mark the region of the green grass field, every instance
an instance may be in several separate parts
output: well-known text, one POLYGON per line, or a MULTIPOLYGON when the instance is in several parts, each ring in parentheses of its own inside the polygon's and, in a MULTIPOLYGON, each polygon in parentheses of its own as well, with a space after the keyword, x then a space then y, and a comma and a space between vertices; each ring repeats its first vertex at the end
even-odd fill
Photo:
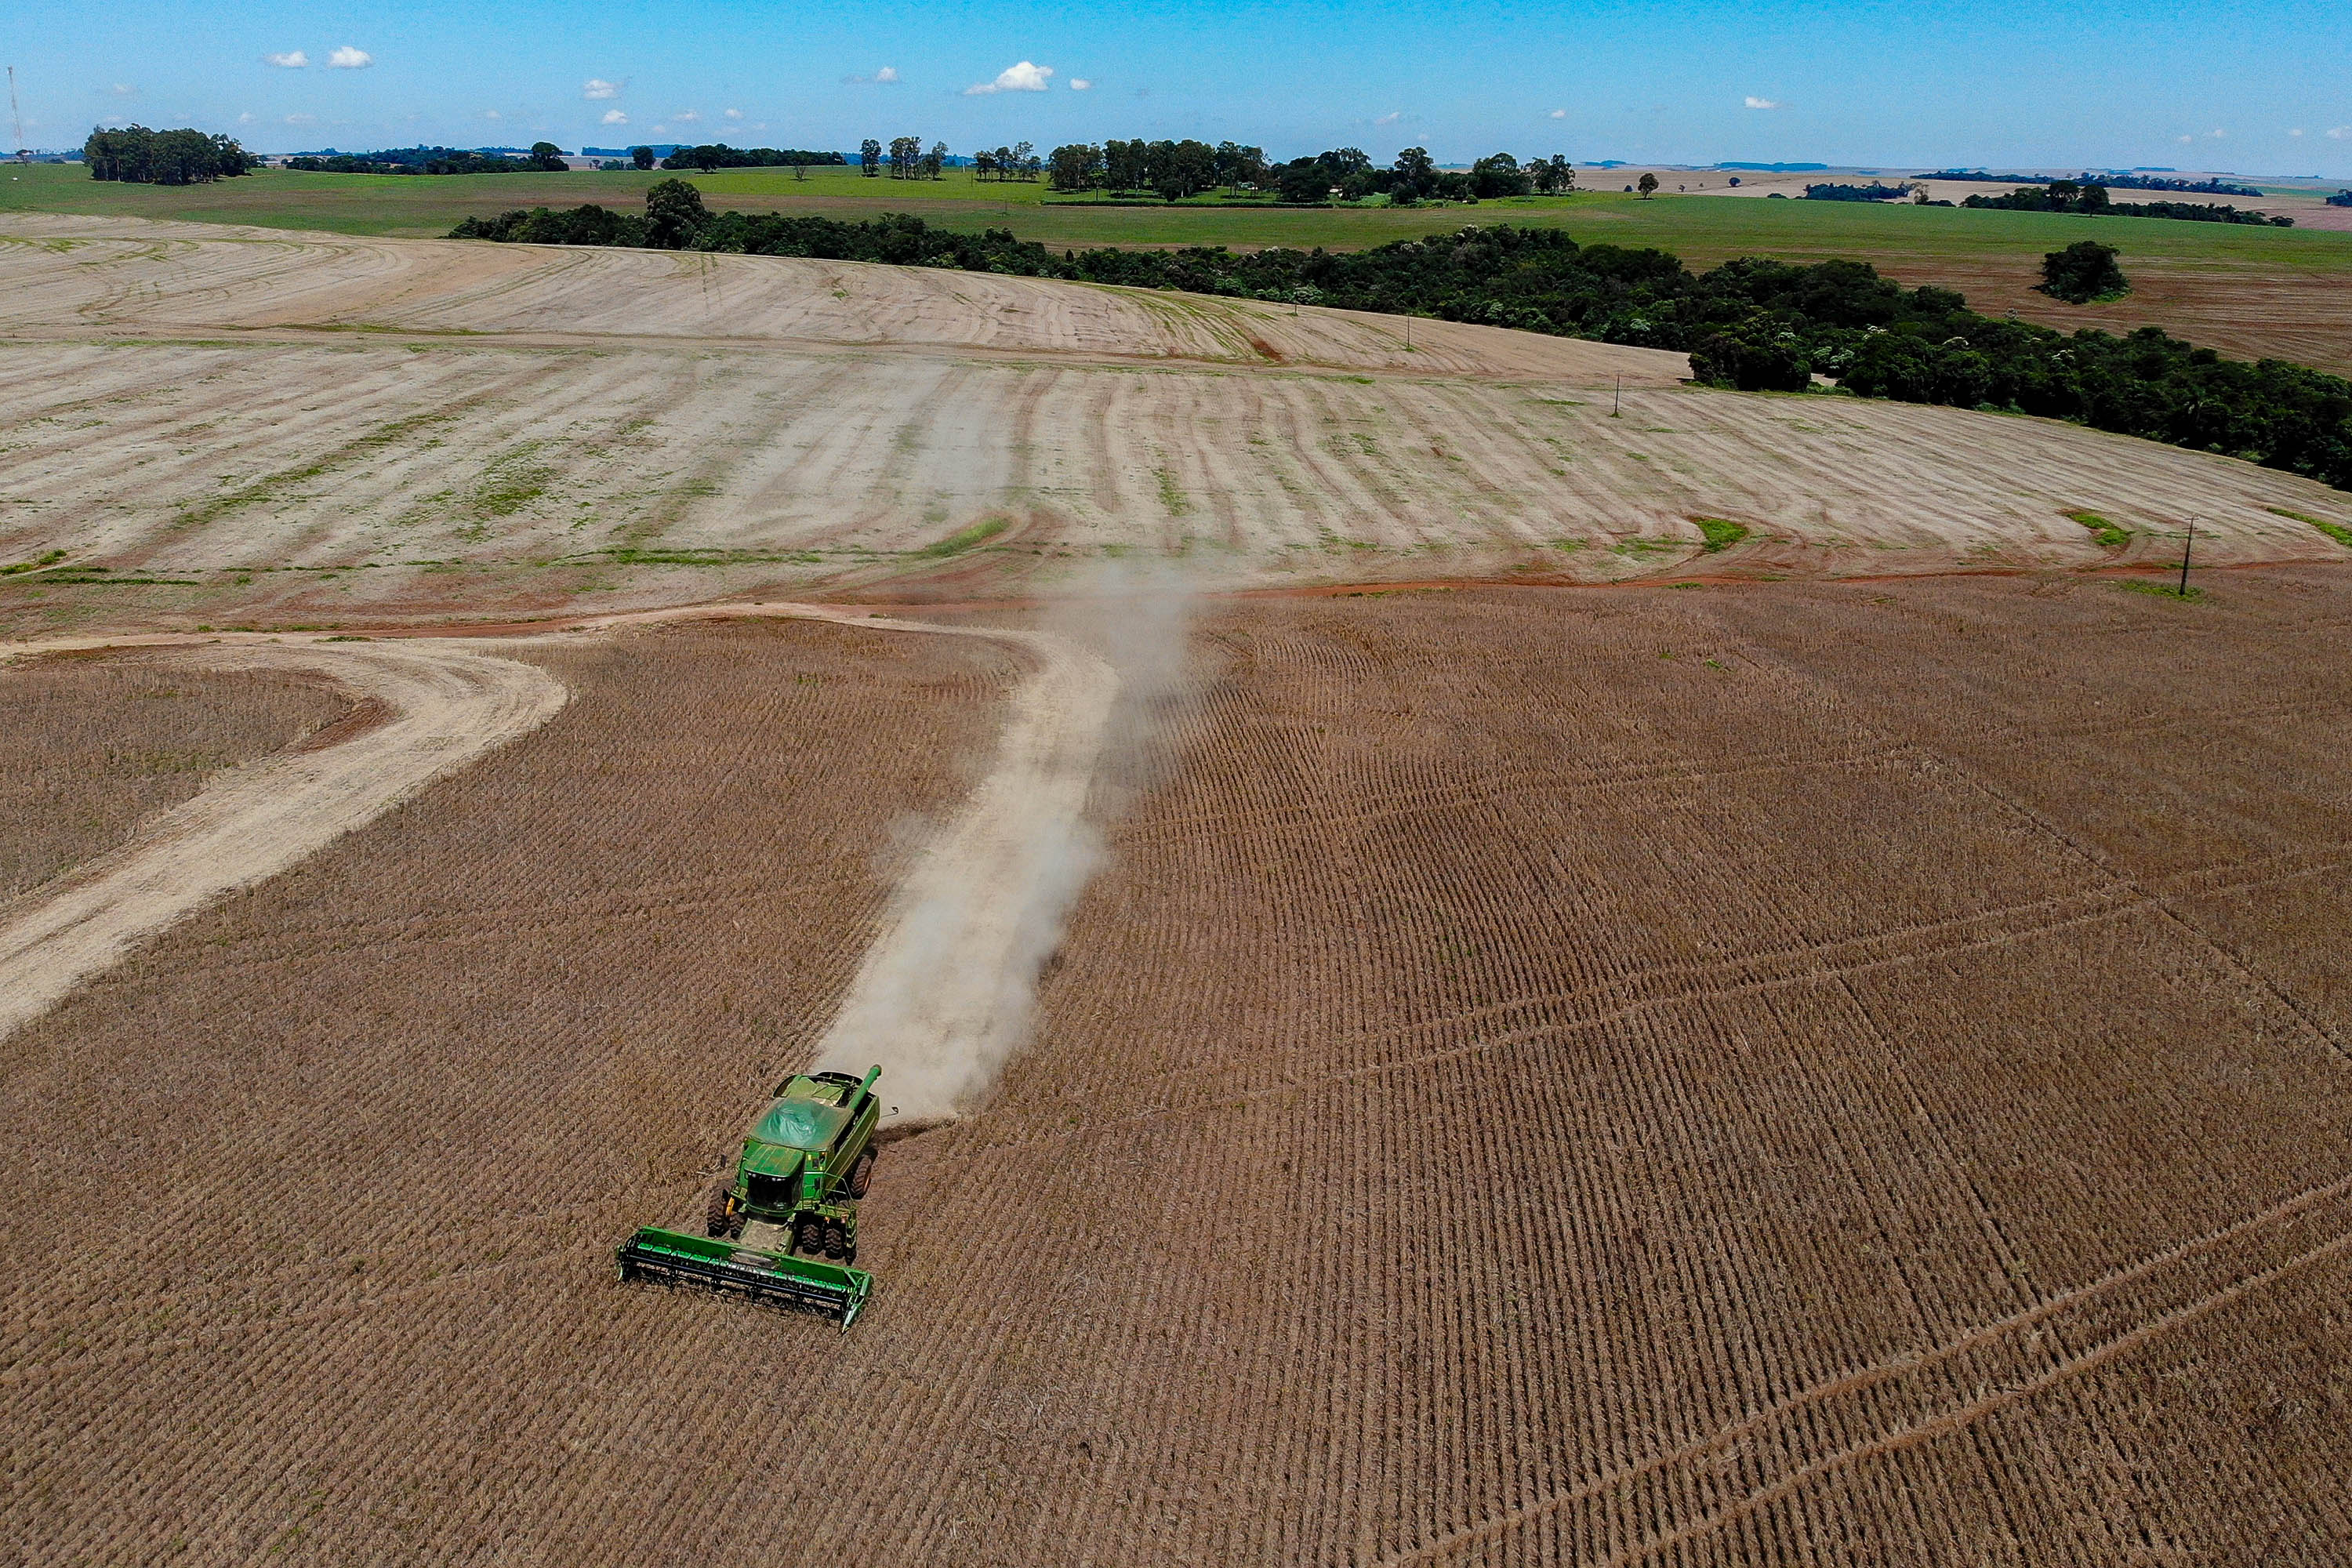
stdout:
MULTIPOLYGON (((1218 202, 1172 206, 1091 205, 1055 199, 1042 184, 979 184, 959 171, 938 182, 901 183, 830 169, 796 181, 789 170, 753 169, 692 176, 710 205, 857 217, 907 211, 952 228, 1003 227, 1054 247, 1211 245, 1356 248, 1499 221, 1570 228, 1581 239, 1666 248, 1700 266, 1748 253, 1807 259, 1846 255, 1874 260, 1899 277, 1904 258, 1946 262, 2030 258, 2088 236, 2124 245, 2134 257, 2281 272, 2352 272, 2352 235, 2305 230, 1858 204, 1689 196, 1644 200, 1611 192, 1407 208, 1273 209, 1218 202)), ((659 174, 431 176, 312 174, 276 170, 192 188, 95 183, 77 165, 30 165, 0 183, 0 207, 183 219, 370 235, 438 237, 464 217, 540 205, 635 207, 659 174)))

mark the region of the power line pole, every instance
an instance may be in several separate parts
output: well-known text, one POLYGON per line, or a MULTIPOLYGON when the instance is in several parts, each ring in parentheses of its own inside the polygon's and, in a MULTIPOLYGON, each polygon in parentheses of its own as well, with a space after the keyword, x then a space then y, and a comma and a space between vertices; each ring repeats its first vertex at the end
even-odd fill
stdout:
POLYGON ((15 134, 15 155, 19 162, 28 162, 28 150, 26 144, 19 109, 13 64, 7 69, 12 114, 15 134))
POLYGON ((2189 588, 2188 581, 2194 537, 2195 518, 2192 514, 2189 519, 2187 538, 2184 543, 2184 551, 2180 572, 2178 596, 2186 599, 2189 588))

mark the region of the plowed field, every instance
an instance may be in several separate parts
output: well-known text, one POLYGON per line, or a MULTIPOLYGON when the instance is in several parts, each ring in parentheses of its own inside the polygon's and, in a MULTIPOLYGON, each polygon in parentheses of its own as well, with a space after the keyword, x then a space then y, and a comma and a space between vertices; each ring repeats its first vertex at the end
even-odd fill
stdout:
POLYGON ((410 617, 673 605, 761 592, 953 598, 1058 591, 1075 569, 1110 556, 1181 557, 1194 580, 1223 586, 1472 578, 1589 582, 1707 575, 1870 575, 1970 568, 2149 568, 2176 557, 2191 517, 2211 563, 2346 560, 2345 547, 2302 518, 2352 527, 2344 494, 2245 463, 2032 419, 1850 399, 1744 395, 1685 387, 1682 356, 1454 324, 1402 319, 940 271, 772 258, 386 240, 256 238, 235 230, 14 215, 0 265, 0 564, 38 568, 0 577, 0 631, 248 624, 348 626, 410 617))
POLYGON ((760 1093, 816 1045, 919 833, 967 787, 994 739, 1015 663, 995 645, 792 623, 659 630, 537 654, 575 693, 554 720, 290 873, 193 921, 0 1046, 10 1168, 25 1171, 1 1245, 9 1527, 33 1561, 1121 1562, 2329 1563, 2351 1536, 2352 994, 2343 980, 2352 570, 2218 573, 2191 605, 2057 577, 1231 602, 1204 616, 1155 748, 1103 781, 1110 858, 1077 907, 1030 1047, 971 1117, 887 1151, 865 1221, 880 1293, 855 1330, 610 1280, 610 1245, 642 1218, 682 1219, 760 1093))

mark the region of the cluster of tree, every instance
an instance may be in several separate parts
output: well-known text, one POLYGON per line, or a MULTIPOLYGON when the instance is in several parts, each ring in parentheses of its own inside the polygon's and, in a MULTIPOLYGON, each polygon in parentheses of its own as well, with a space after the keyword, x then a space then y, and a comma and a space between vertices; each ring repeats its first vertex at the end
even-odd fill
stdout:
MULTIPOLYGON (((2110 174, 2095 175, 2084 171, 2069 182, 2078 185, 2095 184, 2116 189, 2259 197, 2263 193, 2252 187, 2213 179, 2200 181, 2131 174, 2110 174)), ((2016 184, 2025 176, 1950 169, 1939 171, 1927 177, 1941 180, 2006 184, 2016 184)))
POLYGON ((2077 305, 2116 298, 2129 291, 2130 285, 2120 267, 2117 248, 2085 239, 2044 256, 2042 266, 2043 280, 2036 290, 2077 305))
POLYGON ((1480 159, 1469 171, 1439 171, 1424 149, 1408 148, 1390 167, 1380 167, 1360 148, 1343 148, 1270 164, 1261 148, 1227 142, 1213 146, 1198 141, 1111 141, 1100 144, 1073 144, 1055 148, 1046 160, 1053 188, 1060 193, 1100 190, 1118 195, 1149 193, 1174 202, 1220 187, 1235 195, 1244 189, 1269 191, 1283 205, 1315 205, 1385 194, 1392 205, 1411 205, 1423 199, 1474 200, 1574 189, 1573 168, 1562 155, 1522 163, 1508 153, 1480 159))
POLYGON ((972 155, 971 163, 976 180, 1034 182, 1043 171, 1043 161, 1035 154, 1033 143, 1024 141, 1013 145, 981 150, 972 155))
MULTIPOLYGON (((846 162, 841 153, 766 148, 737 149, 722 143, 679 148, 659 163, 664 170, 698 169, 707 173, 719 168, 842 165, 846 162)), ((632 158, 638 169, 650 169, 656 161, 651 147, 633 148, 632 158)))
POLYGON ((1907 184, 1885 184, 1874 180, 1867 184, 1825 183, 1806 184, 1803 195, 1806 199, 1853 202, 1901 201, 1914 195, 1914 187, 1907 184))
POLYGON ((2021 187, 2000 196, 1970 195, 1960 205, 1969 208, 2073 213, 2099 216, 2163 218, 2289 227, 2294 219, 2239 209, 2231 205, 2179 202, 2116 203, 2110 200, 2107 186, 2095 182, 2053 181, 2045 187, 2021 187))
POLYGON ((345 174, 381 174, 436 175, 567 171, 569 167, 560 148, 553 143, 540 141, 522 157, 508 157, 498 153, 436 146, 420 146, 352 154, 332 152, 289 157, 285 166, 293 170, 345 174))
POLYGON ((2341 206, 2352 207, 2352 189, 2341 190, 2326 198, 2326 205, 2341 206))
POLYGON ((1696 276, 1663 250, 1580 244, 1559 230, 1477 226, 1355 253, 1270 249, 1238 255, 1225 249, 1053 251, 999 229, 973 237, 938 230, 901 215, 865 223, 708 210, 692 186, 667 180, 649 190, 644 216, 588 206, 569 213, 520 212, 460 224, 454 237, 818 257, 1026 275, 1407 313, 1688 352, 1697 380, 1748 389, 1805 390, 1820 372, 1859 395, 2024 412, 2240 457, 2352 489, 2352 382, 2277 361, 2231 362, 2149 328, 2122 338, 2089 330, 2073 334, 1971 312, 1958 293, 1932 287, 1906 290, 1862 262, 1790 263, 1743 258, 1696 276))
POLYGON ((246 174, 260 162, 232 138, 184 129, 158 132, 136 125, 115 130, 94 128, 83 147, 83 158, 93 180, 167 184, 186 184, 246 174))

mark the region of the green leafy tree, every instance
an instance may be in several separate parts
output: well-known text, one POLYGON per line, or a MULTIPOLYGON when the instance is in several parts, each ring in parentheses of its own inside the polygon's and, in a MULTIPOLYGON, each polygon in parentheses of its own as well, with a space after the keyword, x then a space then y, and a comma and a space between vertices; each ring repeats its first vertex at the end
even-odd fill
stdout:
POLYGON ((2069 303, 2080 304, 2117 297, 2128 291, 2130 286, 2119 264, 2117 247, 2085 239, 2043 256, 2042 282, 2037 289, 2069 303))
POLYGON ((656 159, 652 147, 640 145, 632 149, 631 160, 635 168, 641 171, 653 169, 656 159))
POLYGON ((646 244, 652 248, 681 249, 690 243, 707 225, 709 216, 698 190, 683 180, 669 177, 649 187, 646 200, 646 244))
POLYGON ((862 142, 860 147, 860 163, 862 174, 866 177, 878 177, 883 149, 879 140, 868 137, 862 142))
POLYGON ((1093 144, 1066 144, 1054 149, 1047 157, 1049 187, 1057 192, 1079 192, 1096 188, 1103 183, 1105 165, 1103 149, 1093 144))
POLYGON ((569 167, 560 147, 551 142, 541 141, 534 143, 530 150, 530 163, 535 169, 547 172, 567 172, 569 167))
POLYGON ((935 142, 920 159, 919 173, 923 178, 935 181, 941 179, 950 150, 943 142, 935 142))
POLYGON ((1637 188, 1641 196, 1644 199, 1650 199, 1654 195, 1660 184, 1654 173, 1644 172, 1637 183, 1637 188))
POLYGON ((1433 161, 1423 147, 1406 148, 1398 155, 1392 166, 1396 181, 1417 194, 1426 194, 1434 188, 1437 174, 1433 161))

